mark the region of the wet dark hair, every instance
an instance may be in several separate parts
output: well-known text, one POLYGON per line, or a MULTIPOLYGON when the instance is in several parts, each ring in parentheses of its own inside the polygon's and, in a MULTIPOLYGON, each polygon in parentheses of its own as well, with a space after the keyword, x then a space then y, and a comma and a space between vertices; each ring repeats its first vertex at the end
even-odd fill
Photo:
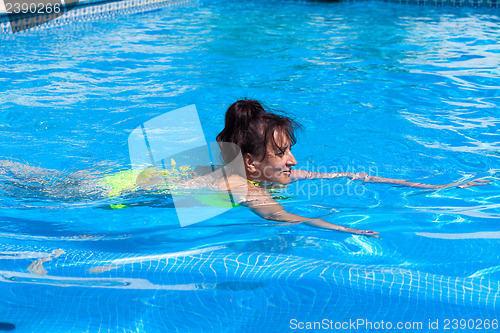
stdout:
MULTIPOLYGON (((268 142, 272 143, 274 147, 284 152, 286 148, 279 145, 274 137, 274 133, 280 133, 285 135, 286 139, 290 141, 292 146, 296 143, 296 139, 294 131, 301 126, 291 118, 274 113, 269 109, 256 100, 248 99, 243 99, 235 102, 227 109, 225 117, 225 128, 217 135, 216 140, 220 143, 233 143, 239 146, 242 155, 248 153, 254 156, 262 157, 262 161, 266 156, 268 142)), ((226 164, 231 157, 223 153, 226 164)))

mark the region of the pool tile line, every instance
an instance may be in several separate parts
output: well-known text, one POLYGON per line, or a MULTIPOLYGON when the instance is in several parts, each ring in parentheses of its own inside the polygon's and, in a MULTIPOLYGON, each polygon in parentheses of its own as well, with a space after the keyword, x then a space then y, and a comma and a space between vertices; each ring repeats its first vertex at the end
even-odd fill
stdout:
MULTIPOLYGON (((21 22, 16 24, 21 25, 21 31, 28 30, 30 31, 58 27, 75 22, 93 21, 123 14, 132 14, 156 10, 165 7, 178 5, 198 1, 196 0, 116 0, 112 1, 100 0, 80 0, 75 8, 59 17, 49 21, 42 15, 20 18, 21 22)), ((500 0, 382 0, 382 2, 387 2, 414 5, 431 5, 439 7, 443 6, 462 7, 485 8, 500 8, 500 0)), ((7 14, 0 12, 0 34, 13 34, 12 29, 7 14)), ((364 0, 339 0, 343 2, 358 2, 364 0)))
MULTIPOLYGON (((110 2, 96 2, 97 1, 83 1, 78 3, 75 8, 67 12, 63 15, 48 22, 44 23, 44 19, 43 15, 28 17, 22 17, 17 24, 24 31, 30 31, 43 30, 62 26, 76 22, 92 21, 111 17, 116 15, 131 14, 153 11, 161 8, 179 5, 196 1, 197 0, 122 0, 110 2)), ((0 16, 0 34, 13 34, 8 15, 4 14, 0 16)))

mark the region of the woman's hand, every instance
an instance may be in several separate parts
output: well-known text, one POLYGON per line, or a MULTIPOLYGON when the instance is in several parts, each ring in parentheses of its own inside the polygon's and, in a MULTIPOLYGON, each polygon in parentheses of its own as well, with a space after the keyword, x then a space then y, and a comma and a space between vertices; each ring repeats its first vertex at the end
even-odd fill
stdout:
POLYGON ((384 183, 389 184, 393 184, 410 187, 416 188, 433 189, 439 189, 457 186, 457 188, 465 188, 473 186, 486 185, 490 184, 490 180, 480 179, 476 179, 468 182, 464 184, 458 182, 442 185, 434 185, 419 183, 411 182, 401 179, 382 178, 382 177, 371 176, 364 172, 359 173, 350 174, 350 178, 354 180, 360 180, 364 182, 384 183))
POLYGON ((457 186, 459 188, 465 188, 473 186, 488 185, 489 185, 490 181, 491 180, 481 179, 477 179, 473 180, 464 184, 457 186))
POLYGON ((377 235, 379 235, 379 232, 377 232, 370 230, 363 230, 355 229, 344 227, 338 231, 340 231, 345 232, 353 234, 365 236, 370 237, 381 238, 377 235))
POLYGON ((379 235, 379 232, 377 232, 370 230, 357 230, 355 234, 361 235, 369 237, 381 238, 377 235, 379 235))

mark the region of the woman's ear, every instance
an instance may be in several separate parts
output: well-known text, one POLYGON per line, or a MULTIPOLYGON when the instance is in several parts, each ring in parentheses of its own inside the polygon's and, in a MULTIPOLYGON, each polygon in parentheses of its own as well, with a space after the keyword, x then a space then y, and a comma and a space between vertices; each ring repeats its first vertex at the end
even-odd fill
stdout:
POLYGON ((255 163, 255 159, 248 153, 246 153, 244 157, 244 159, 245 169, 250 172, 255 172, 256 170, 255 163))

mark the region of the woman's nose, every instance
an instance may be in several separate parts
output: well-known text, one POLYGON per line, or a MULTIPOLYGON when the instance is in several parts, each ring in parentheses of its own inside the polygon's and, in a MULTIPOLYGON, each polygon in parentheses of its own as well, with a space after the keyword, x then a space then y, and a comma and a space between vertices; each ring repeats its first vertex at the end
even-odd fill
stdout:
POLYGON ((296 165, 297 163, 297 162, 294 156, 290 151, 289 154, 289 155, 287 163, 289 165, 296 165))

